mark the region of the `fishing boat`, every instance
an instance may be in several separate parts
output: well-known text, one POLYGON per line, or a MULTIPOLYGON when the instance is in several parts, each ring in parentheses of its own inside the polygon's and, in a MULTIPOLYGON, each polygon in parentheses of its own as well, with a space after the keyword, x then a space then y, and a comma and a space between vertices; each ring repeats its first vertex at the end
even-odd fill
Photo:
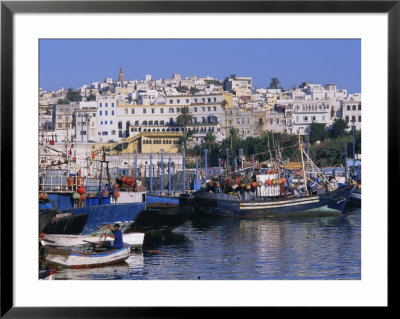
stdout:
MULTIPOLYGON (((94 235, 96 236, 88 235, 65 235, 50 234, 46 234, 40 239, 43 246, 69 247, 84 245, 88 243, 95 243, 93 244, 104 242, 105 240, 104 236, 100 235, 94 235)), ((142 248, 145 234, 137 232, 135 233, 123 234, 123 242, 130 245, 131 249, 137 249, 142 248)), ((111 243, 110 244, 112 247, 114 239, 107 237, 107 241, 111 243)))
POLYGON ((195 210, 201 213, 213 214, 225 216, 265 217, 291 215, 308 215, 330 213, 343 211, 346 204, 355 187, 355 183, 351 181, 340 188, 336 180, 330 179, 323 175, 303 149, 303 144, 299 134, 298 143, 298 148, 300 152, 301 162, 295 162, 283 161, 279 156, 266 163, 265 168, 256 171, 252 168, 234 173, 230 177, 225 176, 202 185, 202 189, 194 193, 195 210))
POLYGON ((124 247, 116 249, 112 248, 98 248, 92 243, 84 246, 76 246, 69 248, 49 247, 45 247, 45 259, 49 267, 60 266, 70 268, 83 268, 100 267, 120 263, 126 260, 130 254, 130 249, 129 245, 125 244, 124 247))
POLYGON ((39 214, 39 233, 42 233, 43 231, 51 221, 54 216, 55 216, 57 212, 56 211, 48 210, 46 211, 44 211, 39 214))
POLYGON ((73 215, 70 213, 63 213, 56 209, 47 209, 40 212, 39 217, 49 215, 54 215, 45 227, 40 227, 41 229, 40 233, 61 234, 70 234, 74 235, 81 234, 84 228, 88 218, 89 214, 81 214, 73 215))
POLYGON ((140 189, 130 187, 126 189, 120 189, 117 183, 112 184, 111 181, 108 166, 108 162, 105 158, 105 152, 103 148, 103 154, 100 162, 99 172, 99 176, 95 177, 83 177, 79 168, 73 166, 74 162, 67 158, 62 161, 58 161, 57 169, 49 165, 45 167, 40 171, 39 185, 39 212, 56 207, 62 214, 74 216, 86 214, 89 215, 81 234, 89 234, 97 230, 103 225, 110 224, 117 222, 129 222, 135 220, 136 216, 145 208, 145 192, 140 189))
POLYGON ((141 232, 146 233, 155 232, 170 231, 184 224, 188 220, 192 213, 193 207, 187 206, 181 207, 177 204, 173 204, 157 202, 158 203, 148 204, 146 209, 141 212, 136 218, 134 222, 127 226, 125 230, 124 236, 131 234, 129 233, 141 232))

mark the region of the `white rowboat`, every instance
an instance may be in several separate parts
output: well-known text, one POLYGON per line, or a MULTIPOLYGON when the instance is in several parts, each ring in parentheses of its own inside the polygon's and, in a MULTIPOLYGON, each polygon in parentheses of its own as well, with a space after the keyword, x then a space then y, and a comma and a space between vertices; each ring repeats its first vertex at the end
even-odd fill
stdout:
MULTIPOLYGON (((52 234, 46 234, 41 240, 42 245, 48 246, 70 247, 84 245, 88 243, 99 243, 105 238, 100 236, 82 235, 74 235, 52 234)), ((143 233, 129 233, 127 234, 123 234, 123 242, 130 245, 132 249, 142 248, 145 234, 143 233)), ((107 236, 107 241, 111 241, 111 244, 113 244, 114 239, 107 236)))

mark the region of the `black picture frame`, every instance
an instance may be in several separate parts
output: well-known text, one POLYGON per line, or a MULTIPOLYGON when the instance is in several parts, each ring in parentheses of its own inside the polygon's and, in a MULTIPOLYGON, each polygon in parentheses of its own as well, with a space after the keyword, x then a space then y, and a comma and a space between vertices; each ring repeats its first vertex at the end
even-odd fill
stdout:
MULTIPOLYGON (((1 317, 10 318, 71 318, 126 318, 137 317, 162 318, 192 317, 194 315, 208 315, 227 316, 226 308, 211 308, 206 307, 194 310, 190 307, 158 307, 154 308, 138 307, 134 308, 128 307, 119 308, 101 307, 65 307, 26 308, 13 306, 13 246, 9 239, 13 237, 13 222, 12 218, 13 206, 13 172, 13 62, 13 17, 15 13, 123 13, 130 12, 191 13, 215 13, 236 12, 257 13, 261 12, 276 13, 388 13, 388 98, 388 131, 388 171, 388 207, 392 207, 397 187, 395 183, 399 178, 398 168, 399 160, 399 121, 400 63, 400 1, 359 1, 1 1, 1 192, 1 317)), ((290 310, 295 311, 297 316, 304 314, 310 309, 305 308, 291 307, 290 310)), ((235 314, 246 315, 249 309, 241 308, 239 312, 235 310, 235 314)), ((390 308, 390 297, 388 303, 386 310, 390 308)))

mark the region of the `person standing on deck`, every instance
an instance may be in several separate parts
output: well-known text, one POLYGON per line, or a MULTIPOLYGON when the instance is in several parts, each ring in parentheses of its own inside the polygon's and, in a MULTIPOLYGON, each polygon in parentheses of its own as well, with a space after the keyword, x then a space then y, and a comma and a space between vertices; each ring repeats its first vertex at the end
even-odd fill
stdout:
POLYGON ((108 228, 112 231, 113 235, 106 235, 104 236, 114 238, 114 243, 113 247, 116 248, 122 248, 124 244, 123 245, 122 233, 120 229, 120 226, 117 222, 114 226, 114 231, 111 227, 109 223, 108 226, 108 228))

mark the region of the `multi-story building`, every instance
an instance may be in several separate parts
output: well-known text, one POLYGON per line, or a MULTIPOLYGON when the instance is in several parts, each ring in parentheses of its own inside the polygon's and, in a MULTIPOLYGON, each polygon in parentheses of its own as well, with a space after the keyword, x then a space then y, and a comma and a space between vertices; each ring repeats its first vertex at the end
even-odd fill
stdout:
POLYGON ((97 100, 97 136, 96 141, 103 142, 114 141, 119 138, 117 131, 118 130, 117 123, 117 108, 118 100, 114 98, 106 97, 102 97, 97 100))
POLYGON ((361 129, 361 101, 359 100, 352 100, 350 101, 344 101, 342 105, 342 119, 344 119, 349 125, 349 131, 353 125, 357 131, 361 129))
POLYGON ((331 125, 340 106, 340 102, 329 100, 319 100, 301 101, 295 100, 293 103, 293 110, 290 110, 290 108, 285 108, 286 121, 289 125, 291 118, 291 128, 288 124, 288 133, 293 134, 297 134, 298 130, 301 134, 305 134, 309 133, 309 127, 311 123, 323 123, 327 125, 328 128, 331 125))

